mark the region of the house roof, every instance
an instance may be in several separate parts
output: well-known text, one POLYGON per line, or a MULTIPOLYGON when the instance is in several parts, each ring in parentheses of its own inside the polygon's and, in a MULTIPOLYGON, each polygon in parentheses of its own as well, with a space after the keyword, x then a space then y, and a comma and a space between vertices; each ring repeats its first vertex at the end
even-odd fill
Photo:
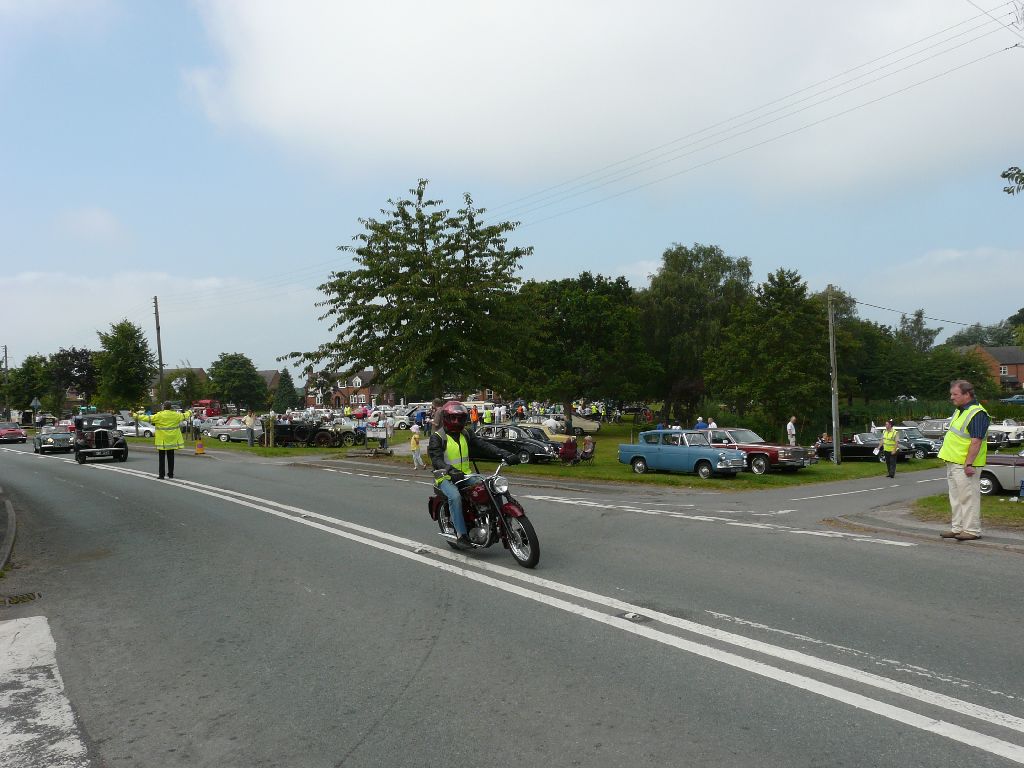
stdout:
POLYGON ((268 389, 273 389, 279 379, 280 371, 273 369, 268 370, 261 370, 257 373, 263 378, 268 389))
POLYGON ((1024 347, 1018 346, 997 346, 993 347, 981 347, 1000 364, 1005 365, 1020 364, 1024 364, 1024 347))

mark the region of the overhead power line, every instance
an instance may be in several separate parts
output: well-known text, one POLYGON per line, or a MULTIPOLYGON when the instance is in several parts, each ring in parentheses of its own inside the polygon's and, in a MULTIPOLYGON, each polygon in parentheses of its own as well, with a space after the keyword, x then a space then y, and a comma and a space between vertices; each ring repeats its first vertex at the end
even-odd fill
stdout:
MULTIPOLYGON (((853 299, 854 303, 863 306, 871 307, 877 309, 898 313, 905 316, 914 316, 915 312, 910 312, 868 303, 853 299)), ((949 320, 923 315, 921 318, 939 322, 969 327, 975 324, 958 321, 949 320)))
MULTIPOLYGON (((856 66, 845 70, 815 83, 706 127, 569 180, 488 209, 493 213, 507 208, 520 209, 528 206, 519 204, 529 200, 546 199, 564 194, 548 195, 556 190, 569 190, 592 183, 587 180, 620 166, 634 166, 634 162, 719 128, 810 91, 933 39, 972 22, 985 17, 1000 23, 990 12, 986 11, 979 15, 950 26, 856 66)), ((958 33, 915 53, 871 71, 879 71, 899 62, 988 25, 987 20, 982 24, 958 33)), ((1004 2, 991 10, 998 11, 1012 3, 1004 2)), ((858 79, 870 73, 865 73, 850 81, 858 79)))
POLYGON ((558 218, 569 214, 668 180, 741 154, 830 121, 871 105, 901 94, 977 63, 984 61, 1000 53, 1010 50, 1018 46, 1009 46, 992 52, 891 92, 760 141, 675 172, 660 177, 572 208, 567 209, 543 218, 524 223, 524 228, 558 218))
MULTIPOLYGON (((1013 26, 1006 24, 998 19, 989 12, 981 8, 971 0, 966 0, 969 4, 994 20, 1003 26, 1022 40, 1024 40, 1024 34, 1023 34, 1013 26)), ((1015 7, 1015 10, 1018 10, 1018 13, 1022 13, 1015 7)))

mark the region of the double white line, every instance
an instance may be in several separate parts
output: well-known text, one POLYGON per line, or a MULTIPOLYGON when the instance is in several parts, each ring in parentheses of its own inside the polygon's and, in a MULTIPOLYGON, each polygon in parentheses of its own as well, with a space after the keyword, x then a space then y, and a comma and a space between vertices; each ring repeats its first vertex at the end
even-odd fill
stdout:
POLYGON ((1024 747, 961 726, 900 707, 800 674, 661 630, 566 599, 570 598, 617 612, 642 615, 662 625, 852 682, 901 696, 969 718, 1024 734, 1023 718, 861 670, 659 612, 526 573, 479 561, 448 549, 441 549, 290 505, 187 480, 159 481, 152 475, 117 466, 93 464, 89 468, 120 473, 241 505, 427 566, 668 646, 828 698, 1023 764, 1024 747))

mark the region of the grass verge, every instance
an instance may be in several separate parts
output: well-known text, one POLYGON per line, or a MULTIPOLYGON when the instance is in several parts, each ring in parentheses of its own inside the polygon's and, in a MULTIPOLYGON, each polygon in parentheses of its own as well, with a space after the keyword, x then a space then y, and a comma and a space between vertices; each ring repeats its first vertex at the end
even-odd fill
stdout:
MULTIPOLYGON (((981 515, 983 527, 989 525, 1015 529, 1024 529, 1024 503, 1015 503, 1010 501, 1014 496, 1002 494, 991 496, 982 496, 981 515)), ((914 516, 920 520, 948 522, 950 518, 949 498, 945 493, 918 499, 911 511, 914 516)))

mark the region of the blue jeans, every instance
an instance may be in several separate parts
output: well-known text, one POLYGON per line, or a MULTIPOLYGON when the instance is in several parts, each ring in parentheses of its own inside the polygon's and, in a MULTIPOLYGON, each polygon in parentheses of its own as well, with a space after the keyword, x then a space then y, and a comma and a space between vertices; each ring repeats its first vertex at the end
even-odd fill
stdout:
POLYGON ((457 534, 462 535, 466 535, 467 531, 462 508, 462 499, 457 486, 451 480, 447 479, 441 482, 438 487, 447 498, 450 515, 457 534))

